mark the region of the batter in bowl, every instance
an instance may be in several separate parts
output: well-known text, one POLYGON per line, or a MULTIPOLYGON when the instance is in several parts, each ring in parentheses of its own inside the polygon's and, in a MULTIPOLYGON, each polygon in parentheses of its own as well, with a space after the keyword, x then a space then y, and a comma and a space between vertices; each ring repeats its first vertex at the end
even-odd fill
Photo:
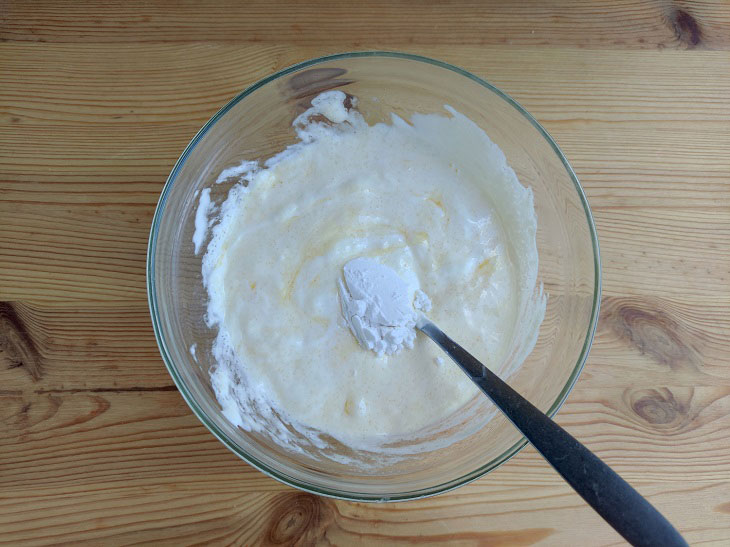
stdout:
POLYGON ((203 280, 209 296, 207 323, 219 331, 213 350, 216 364, 211 373, 212 386, 228 421, 245 429, 266 432, 287 444, 290 429, 307 430, 313 437, 328 435, 352 447, 368 447, 410 434, 450 417, 476 395, 477 389, 458 367, 440 357, 440 350, 426 338, 400 330, 394 344, 369 351, 354 337, 343 286, 345 265, 359 258, 392 268, 408 287, 409 301, 424 310, 428 300, 431 318, 498 373, 508 354, 522 360, 533 347, 546 304, 537 284, 536 222, 531 191, 520 184, 501 151, 475 123, 447 106, 443 114, 417 114, 407 121, 393 115, 390 123, 367 124, 357 110, 357 100, 339 91, 327 91, 314 99, 311 107, 293 122, 300 141, 261 165, 251 161, 224 171, 218 179, 239 178, 212 219, 207 218, 214 209, 207 194, 202 194, 196 222, 195 246, 201 248, 209 223, 213 225, 203 259, 203 280))

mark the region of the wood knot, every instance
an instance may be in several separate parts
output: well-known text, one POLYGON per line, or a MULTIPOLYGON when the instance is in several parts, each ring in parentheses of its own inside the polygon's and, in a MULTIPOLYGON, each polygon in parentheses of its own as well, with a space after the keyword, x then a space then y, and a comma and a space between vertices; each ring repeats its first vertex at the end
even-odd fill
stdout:
POLYGON ((285 494, 277 498, 272 509, 271 517, 266 536, 265 543, 271 545, 310 545, 315 543, 324 536, 328 527, 334 522, 334 509, 329 501, 311 494, 297 493, 293 494, 285 494))
POLYGON ((696 371, 701 360, 696 350, 685 341, 689 336, 684 327, 664 311, 652 309, 647 304, 639 299, 605 298, 602 318, 618 336, 658 363, 669 367, 673 370, 687 370, 696 371), (641 308, 642 304, 646 304, 647 308, 641 308))
POLYGON ((691 48, 696 47, 702 40, 702 31, 696 19, 686 11, 682 10, 676 10, 673 14, 670 20, 676 37, 680 43, 682 43, 691 48))
POLYGON ((675 424, 683 419, 687 415, 688 407, 677 400, 672 392, 666 388, 651 389, 632 392, 630 404, 634 412, 645 421, 653 425, 660 425, 675 424))
POLYGON ((17 306, 10 302, 0 302, 0 351, 4 352, 10 361, 8 368, 24 368, 35 382, 42 378, 42 364, 40 355, 23 321, 17 312, 17 306))

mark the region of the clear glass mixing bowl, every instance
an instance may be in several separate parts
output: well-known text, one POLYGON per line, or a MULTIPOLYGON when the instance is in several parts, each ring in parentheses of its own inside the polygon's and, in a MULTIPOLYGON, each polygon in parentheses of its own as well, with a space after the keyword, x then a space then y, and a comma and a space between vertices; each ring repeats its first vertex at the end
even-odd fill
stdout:
POLYGON ((257 83, 235 97, 200 130, 178 160, 162 192, 152 224, 147 261, 148 296, 155 333, 164 362, 187 403, 212 433, 237 455, 260 470, 285 483, 318 494, 363 501, 411 499, 440 493, 474 480, 505 462, 527 443, 520 433, 483 397, 470 403, 472 412, 456 428, 471 428, 475 431, 456 443, 368 469, 289 451, 262 434, 249 433, 234 427, 223 417, 209 382, 210 348, 215 335, 204 323, 206 295, 201 276, 201 256, 194 253, 193 239, 198 190, 211 187, 211 198, 220 204, 231 185, 213 183, 222 170, 246 160, 267 159, 295 141, 291 123, 319 92, 336 88, 358 97, 359 109, 370 123, 389 119, 391 111, 407 119, 414 113, 444 113, 446 103, 478 124, 503 151, 522 184, 532 188, 538 224, 539 279, 548 297, 546 312, 535 347, 521 367, 507 378, 512 386, 549 415, 554 415, 569 393, 585 362, 596 326, 600 296, 600 263, 596 231, 585 195, 573 171, 555 142, 531 115, 505 93, 472 74, 440 61, 400 53, 358 52, 315 59, 287 68, 257 83), (195 344, 197 360, 190 352, 195 344))

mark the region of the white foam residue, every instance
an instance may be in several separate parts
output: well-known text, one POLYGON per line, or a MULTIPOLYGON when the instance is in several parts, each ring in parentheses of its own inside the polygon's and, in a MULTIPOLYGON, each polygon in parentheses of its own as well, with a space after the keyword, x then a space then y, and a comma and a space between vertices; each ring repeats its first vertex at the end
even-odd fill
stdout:
POLYGON ((206 188, 200 192, 199 202, 195 217, 195 228, 192 240, 194 244, 194 253, 198 255, 206 236, 208 228, 208 214, 211 209, 210 188, 206 188))
POLYGON ((233 178, 249 180, 252 174, 258 170, 259 165, 257 161, 245 161, 238 165, 224 169, 217 178, 215 182, 219 184, 229 179, 233 178))

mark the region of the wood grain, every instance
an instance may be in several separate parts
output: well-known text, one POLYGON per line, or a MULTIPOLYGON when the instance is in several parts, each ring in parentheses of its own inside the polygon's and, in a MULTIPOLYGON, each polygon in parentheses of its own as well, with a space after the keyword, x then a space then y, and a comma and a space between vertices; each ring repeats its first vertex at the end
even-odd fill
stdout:
POLYGON ((241 462, 208 433, 185 405, 161 362, 151 328, 145 296, 145 254, 150 221, 162 185, 180 152, 204 121, 241 89, 267 74, 303 59, 349 49, 392 48, 437 57, 462 66, 495 83, 525 105, 559 142, 581 179, 596 217, 603 259, 603 309, 590 359, 557 420, 613 466, 674 521, 692 544, 725 545, 730 541, 730 261, 730 53, 730 9, 726 2, 423 2, 334 3, 314 2, 101 3, 7 2, 0 4, 0 544, 298 544, 610 545, 622 542, 529 448, 490 475, 456 491, 430 499, 392 505, 357 504, 324 499, 287 488, 241 462))
POLYGON ((366 3, 340 3, 318 0, 308 2, 255 0, 242 3, 233 1, 193 3, 172 6, 165 2, 127 1, 123 7, 101 2, 88 2, 60 7, 57 1, 34 2, 10 1, 6 8, 3 37, 7 40, 83 42, 241 42, 290 44, 299 46, 331 44, 350 49, 401 47, 405 45, 458 44, 490 45, 494 44, 567 45, 580 47, 639 48, 704 48, 727 49, 730 39, 726 31, 730 17, 722 1, 676 2, 657 0, 643 2, 596 0, 590 2, 570 1, 545 2, 530 0, 517 5, 496 0, 449 2, 401 0, 396 1, 378 0, 366 3))

